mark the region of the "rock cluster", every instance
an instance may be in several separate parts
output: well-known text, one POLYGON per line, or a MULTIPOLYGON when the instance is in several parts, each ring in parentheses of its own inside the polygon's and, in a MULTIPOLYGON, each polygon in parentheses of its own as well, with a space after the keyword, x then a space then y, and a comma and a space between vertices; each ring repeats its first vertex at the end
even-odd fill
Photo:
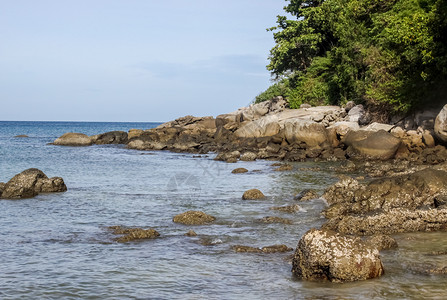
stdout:
POLYGON ((59 177, 48 178, 43 172, 34 168, 30 168, 16 175, 6 183, 0 183, 0 198, 7 199, 16 199, 31 198, 36 196, 40 193, 65 192, 67 189, 63 179, 59 177))

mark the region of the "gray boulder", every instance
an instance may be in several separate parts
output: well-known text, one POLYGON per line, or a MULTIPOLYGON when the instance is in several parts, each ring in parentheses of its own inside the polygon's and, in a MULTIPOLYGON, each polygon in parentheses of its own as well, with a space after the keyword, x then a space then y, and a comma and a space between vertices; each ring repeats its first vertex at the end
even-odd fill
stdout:
POLYGON ((92 137, 92 141, 96 144, 100 145, 109 144, 126 144, 128 140, 128 136, 127 132, 121 131, 111 131, 113 132, 108 132, 92 137))
POLYGON ((34 197, 40 193, 63 192, 67 190, 67 188, 62 178, 58 177, 49 178, 41 171, 37 169, 31 168, 33 169, 28 169, 16 175, 9 181, 4 185, 1 195, 1 198, 8 199, 15 199, 30 198, 34 197))
POLYGON ((311 229, 300 239, 292 261, 292 273, 299 278, 306 280, 315 281, 347 282, 370 279, 381 276, 384 272, 378 250, 357 237, 344 236, 334 231, 311 229))
POLYGON ((442 109, 437 116, 435 120, 434 127, 434 133, 437 139, 443 143, 447 143, 447 103, 442 109))
POLYGON ((348 146, 348 155, 353 157, 381 160, 385 160, 393 158, 401 144, 401 140, 384 130, 380 130, 376 132, 359 130, 361 131, 349 131, 342 140, 343 143, 348 146))
POLYGON ((84 134, 80 133, 74 133, 70 132, 64 134, 53 142, 54 145, 67 146, 89 146, 93 144, 92 139, 88 136, 84 134))
POLYGON ((295 143, 299 143, 303 142, 309 147, 313 147, 318 146, 322 144, 328 140, 327 130, 323 124, 308 120, 300 119, 292 119, 288 120, 284 123, 284 131, 285 137, 290 144, 295 143))

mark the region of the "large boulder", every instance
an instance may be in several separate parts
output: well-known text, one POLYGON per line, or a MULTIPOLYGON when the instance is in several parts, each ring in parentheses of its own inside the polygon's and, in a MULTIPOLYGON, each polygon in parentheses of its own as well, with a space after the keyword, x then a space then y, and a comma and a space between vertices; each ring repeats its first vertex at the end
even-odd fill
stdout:
POLYGON ((378 160, 385 160, 393 158, 401 144, 401 140, 383 129, 376 132, 359 130, 361 131, 349 131, 341 141, 348 147, 348 155, 354 157, 378 160))
POLYGON ((242 197, 243 200, 255 200, 264 199, 265 197, 265 196, 260 190, 256 189, 252 189, 245 191, 242 197))
POLYGON ((290 144, 304 142, 307 147, 313 147, 318 146, 322 144, 328 140, 328 137, 326 129, 324 125, 310 120, 300 119, 292 119, 284 122, 284 131, 285 137, 290 144))
POLYGON ((280 126, 278 123, 278 118, 274 115, 266 116, 262 118, 247 123, 235 131, 235 136, 243 138, 255 138, 268 136, 272 136, 280 132, 280 126))
POLYGON ((109 144, 126 144, 128 140, 128 136, 127 132, 121 131, 114 131, 110 132, 107 132, 96 136, 93 138, 92 136, 92 141, 96 144, 100 145, 109 144))
POLYGON ((1 194, 1 198, 8 199, 15 199, 30 198, 34 197, 40 193, 63 192, 67 190, 67 188, 62 178, 58 177, 49 178, 41 171, 37 169, 33 168, 32 169, 28 169, 16 175, 9 181, 4 185, 1 194))
POLYGON ((53 142, 54 145, 69 146, 89 146, 93 144, 93 143, 92 139, 88 136, 84 134, 80 133, 76 133, 70 132, 64 134, 58 138, 53 142))
POLYGON ((347 282, 370 279, 381 276, 384 272, 378 250, 357 237, 353 237, 345 236, 330 230, 323 230, 311 229, 300 239, 292 261, 292 273, 299 278, 306 280, 314 281, 327 280, 333 282, 347 282))
POLYGON ((434 133, 437 139, 443 143, 447 143, 447 103, 442 109, 437 116, 435 120, 434 127, 434 133))

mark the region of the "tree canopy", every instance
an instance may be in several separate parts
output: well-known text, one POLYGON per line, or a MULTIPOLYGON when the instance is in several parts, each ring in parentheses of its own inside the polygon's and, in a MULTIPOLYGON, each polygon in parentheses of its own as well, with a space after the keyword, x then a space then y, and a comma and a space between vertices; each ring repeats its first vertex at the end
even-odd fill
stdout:
POLYGON ((300 103, 321 104, 341 104, 350 100, 360 103, 385 107, 395 111, 406 112, 424 102, 424 98, 431 89, 445 80, 447 73, 447 1, 443 0, 285 0, 289 3, 283 8, 290 16, 278 16, 277 26, 267 29, 273 31, 275 45, 270 52, 268 68, 277 82, 257 97, 256 102, 265 100, 269 97, 281 95, 286 97, 292 107, 299 107, 300 103))

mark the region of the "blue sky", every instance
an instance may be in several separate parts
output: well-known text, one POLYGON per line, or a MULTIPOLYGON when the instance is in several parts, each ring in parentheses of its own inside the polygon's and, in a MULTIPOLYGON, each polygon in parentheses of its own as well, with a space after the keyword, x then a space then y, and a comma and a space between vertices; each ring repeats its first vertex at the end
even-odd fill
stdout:
POLYGON ((90 121, 166 121, 189 114, 198 116, 213 115, 229 112, 246 105, 271 84, 269 72, 265 68, 269 51, 274 45, 272 33, 265 29, 274 26, 277 15, 283 15, 284 0, 182 0, 70 0, 0 0, 0 120, 67 120, 90 121))

